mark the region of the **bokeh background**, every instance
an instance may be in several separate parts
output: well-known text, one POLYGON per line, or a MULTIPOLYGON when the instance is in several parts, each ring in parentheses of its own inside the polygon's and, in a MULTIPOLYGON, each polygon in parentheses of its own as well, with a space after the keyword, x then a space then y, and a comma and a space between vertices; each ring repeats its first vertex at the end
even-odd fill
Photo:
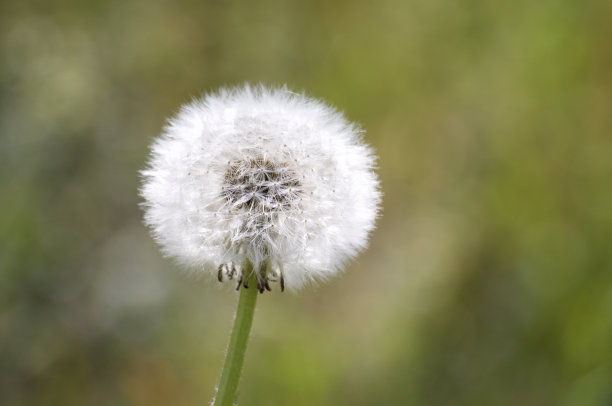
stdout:
POLYGON ((0 405, 205 405, 213 397, 237 296, 189 277, 161 255, 141 222, 138 173, 147 159, 149 142, 184 101, 220 86, 245 83, 284 84, 337 106, 367 130, 367 140, 378 152, 385 208, 368 250, 339 279, 298 295, 274 293, 261 296, 241 386, 240 405, 531 405, 612 406, 612 1, 560 0, 498 2, 487 0, 270 1, 144 1, 4 1, 0 10, 0 405))

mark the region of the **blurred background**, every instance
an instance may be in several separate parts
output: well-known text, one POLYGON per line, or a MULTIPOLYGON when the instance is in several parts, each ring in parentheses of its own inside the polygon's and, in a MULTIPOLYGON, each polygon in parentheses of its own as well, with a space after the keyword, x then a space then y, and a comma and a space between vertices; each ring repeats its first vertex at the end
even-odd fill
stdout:
POLYGON ((238 296, 184 275, 176 265, 162 257, 141 221, 138 170, 144 167, 150 142, 183 102, 223 85, 250 83, 284 84, 337 106, 367 130, 367 140, 378 152, 385 208, 368 250, 339 279, 297 295, 274 292, 260 298, 241 386, 240 405, 533 405, 612 406, 612 1, 561 0, 494 2, 488 0, 270 1, 1 1, 0 9, 0 405, 206 405, 213 396, 238 296))

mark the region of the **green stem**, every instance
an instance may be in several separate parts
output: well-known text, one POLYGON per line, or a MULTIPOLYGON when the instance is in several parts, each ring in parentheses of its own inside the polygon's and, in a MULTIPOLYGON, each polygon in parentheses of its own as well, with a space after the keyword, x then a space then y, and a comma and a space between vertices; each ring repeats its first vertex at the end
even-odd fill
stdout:
POLYGON ((245 277, 249 278, 249 288, 241 288, 240 296, 235 316, 234 324, 229 343, 220 381, 214 403, 214 406, 233 406, 237 396, 237 389, 242 369, 251 328, 258 294, 255 272, 252 272, 252 265, 248 264, 243 269, 245 277))

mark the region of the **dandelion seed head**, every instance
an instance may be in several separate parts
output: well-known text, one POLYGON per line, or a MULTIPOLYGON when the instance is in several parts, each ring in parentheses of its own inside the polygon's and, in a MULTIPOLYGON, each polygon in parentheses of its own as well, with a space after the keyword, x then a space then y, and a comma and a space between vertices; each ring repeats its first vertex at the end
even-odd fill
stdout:
POLYGON ((142 171, 145 220, 164 253, 193 269, 223 278, 236 276, 235 266, 250 261, 259 272, 260 291, 276 280, 294 291, 309 283, 325 280, 336 274, 365 247, 379 210, 380 200, 379 182, 374 171, 375 158, 370 148, 363 143, 361 130, 340 113, 321 102, 282 88, 247 87, 223 89, 184 106, 153 143, 147 168, 142 171))

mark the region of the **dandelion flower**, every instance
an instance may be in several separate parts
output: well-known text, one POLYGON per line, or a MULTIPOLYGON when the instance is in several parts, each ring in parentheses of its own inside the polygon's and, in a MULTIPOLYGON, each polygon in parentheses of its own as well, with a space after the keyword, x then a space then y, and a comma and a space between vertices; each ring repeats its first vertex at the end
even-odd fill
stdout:
POLYGON ((165 254, 194 270, 201 271, 222 281, 233 279, 238 282, 237 288, 248 282, 248 275, 242 275, 245 264, 250 263, 256 274, 259 291, 270 290, 270 283, 278 281, 281 288, 296 290, 309 283, 326 280, 336 274, 365 247, 379 210, 380 198, 379 183, 374 170, 375 158, 370 148, 363 143, 360 128, 346 120, 342 114, 321 102, 282 88, 247 87, 224 89, 183 106, 152 145, 147 169, 142 171, 145 221, 165 254))

